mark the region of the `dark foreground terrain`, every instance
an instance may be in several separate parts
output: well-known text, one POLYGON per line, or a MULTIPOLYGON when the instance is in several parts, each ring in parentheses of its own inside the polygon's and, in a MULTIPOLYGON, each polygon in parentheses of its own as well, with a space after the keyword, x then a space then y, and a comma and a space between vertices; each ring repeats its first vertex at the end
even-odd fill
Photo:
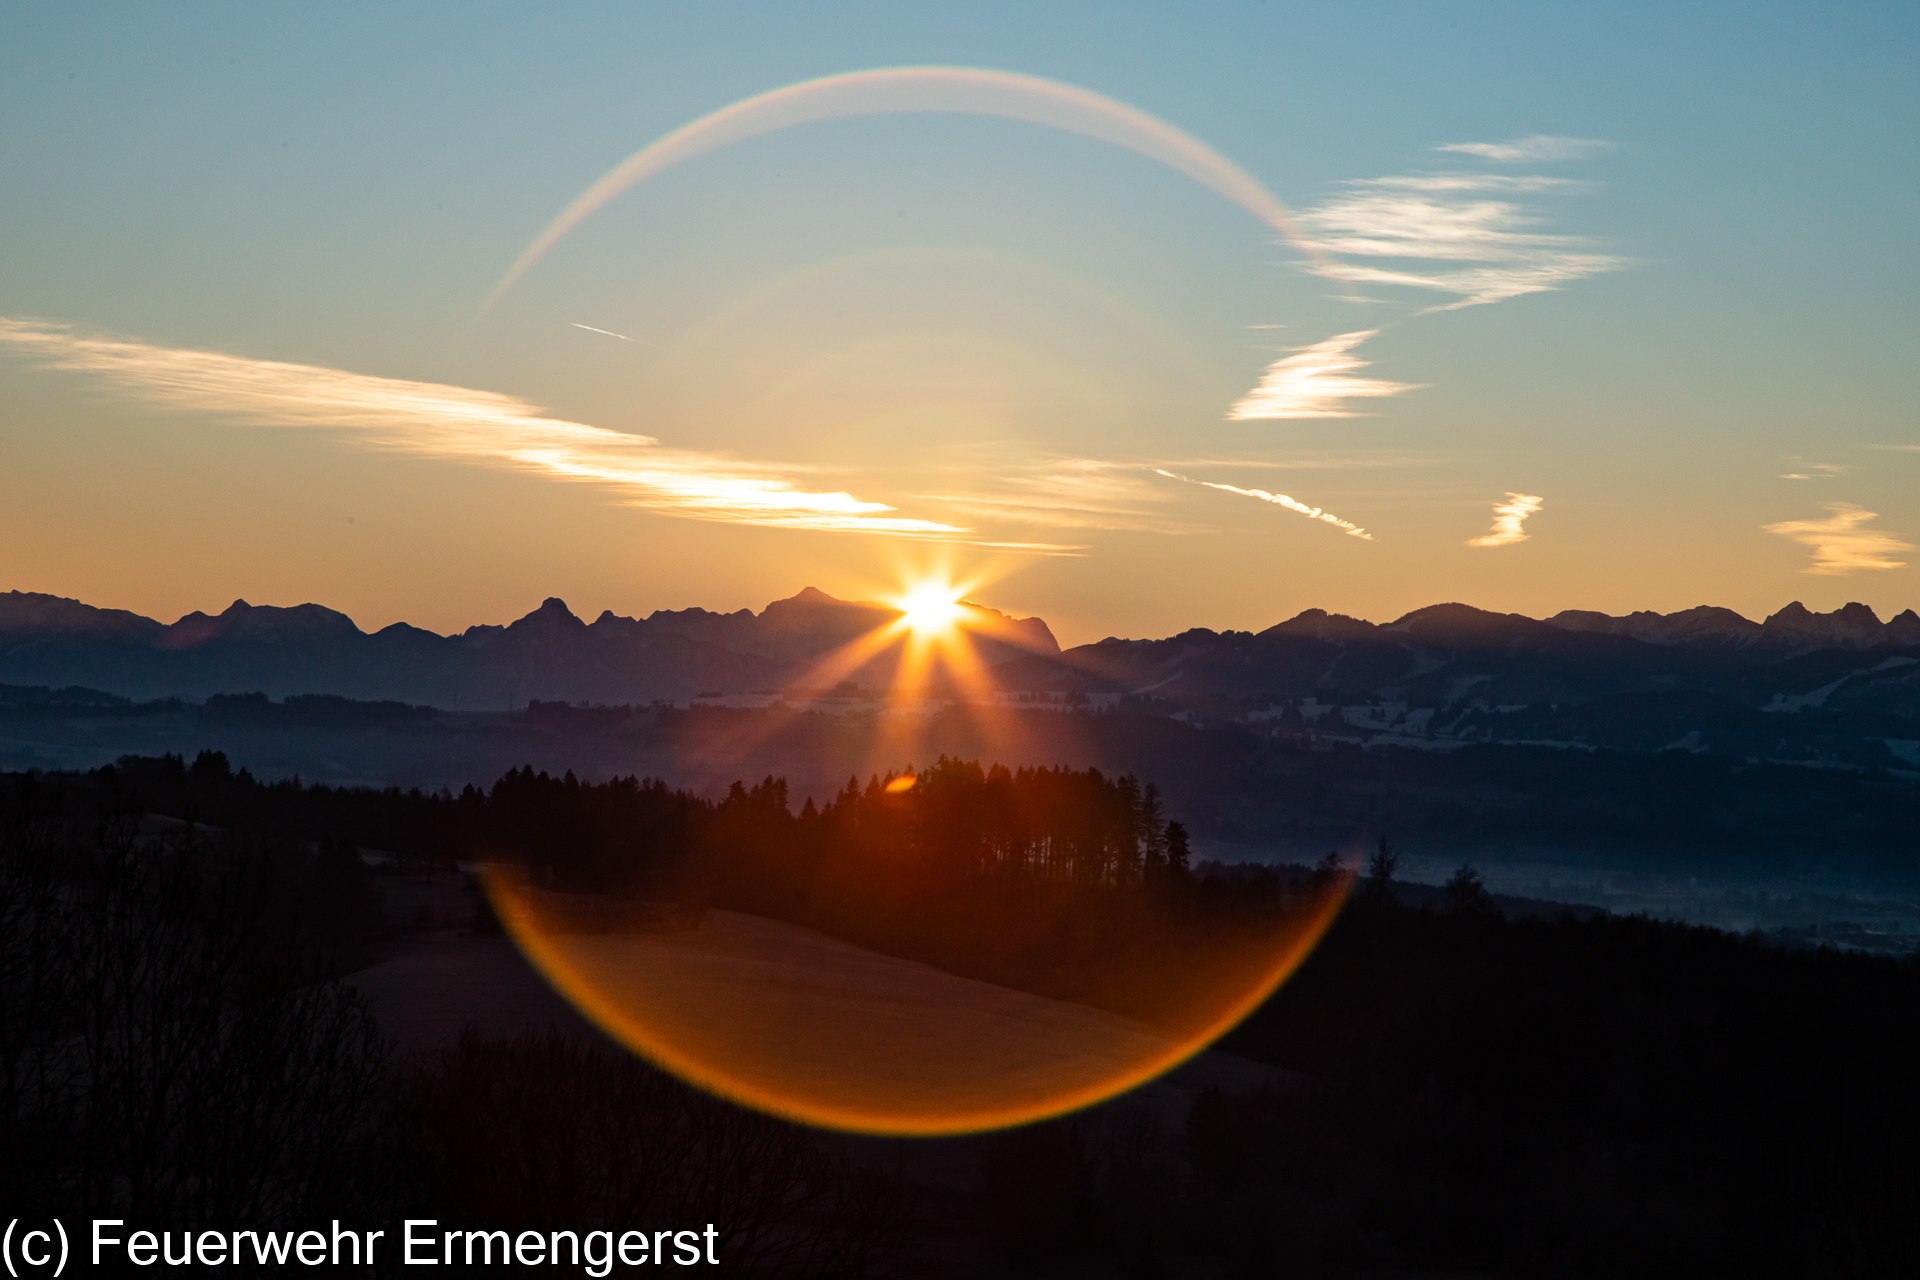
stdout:
MULTIPOLYGON (((590 849, 609 791, 521 775, 466 798, 466 832, 397 823, 395 792, 261 793, 250 809, 227 800, 216 827, 158 823, 146 813, 209 821, 222 788, 167 790, 165 766, 133 766, 87 777, 4 778, 0 843, 0 1130, 8 1215, 117 1216, 165 1227, 301 1228, 338 1218, 395 1228, 403 1216, 496 1227, 590 1230, 602 1224, 725 1223, 729 1270, 754 1275, 1151 1275, 1894 1276, 1920 1269, 1915 1146, 1920 1134, 1920 964, 1776 945, 1709 929, 1594 914, 1508 919, 1468 874, 1408 907, 1386 877, 1362 878, 1340 920, 1305 967, 1221 1046, 1258 1068, 1189 1080, 1177 1111, 1145 1098, 994 1136, 908 1142, 833 1138, 738 1110, 664 1078, 572 1022, 549 1035, 534 1012, 400 1054, 348 978, 399 949, 487 929, 487 914, 448 871, 448 837, 528 848, 512 817, 539 797, 543 822, 572 821, 590 849), (394 861, 370 868, 359 837, 377 829, 394 861)), ((1305 868, 1115 877, 1127 854, 1124 822, 1078 848, 1118 859, 1087 885, 1088 920, 1105 919, 1118 895, 1152 892, 1242 921, 1310 890, 1305 868)), ((765 786, 698 810, 708 832, 781 830, 765 786)), ((903 808, 887 839, 903 858, 951 845, 936 812, 903 808)), ((874 940, 911 952, 915 937, 881 931, 874 940)), ((695 856, 726 863, 727 845, 704 841, 695 856)), ((610 868, 550 863, 564 877, 610 868)))

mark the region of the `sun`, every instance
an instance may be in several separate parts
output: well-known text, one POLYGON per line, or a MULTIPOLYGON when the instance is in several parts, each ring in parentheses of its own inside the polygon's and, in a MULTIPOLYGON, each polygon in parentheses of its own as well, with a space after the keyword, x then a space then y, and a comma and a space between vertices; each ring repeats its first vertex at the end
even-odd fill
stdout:
POLYGON ((897 602, 902 611, 904 623, 916 633, 925 636, 945 632, 953 627, 961 615, 960 592, 948 585, 937 583, 926 583, 912 589, 897 602))

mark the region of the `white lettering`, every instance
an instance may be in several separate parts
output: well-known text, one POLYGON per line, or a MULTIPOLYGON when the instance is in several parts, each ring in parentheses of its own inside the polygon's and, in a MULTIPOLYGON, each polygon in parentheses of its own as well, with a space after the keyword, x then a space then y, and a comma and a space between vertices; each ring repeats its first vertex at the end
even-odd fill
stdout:
POLYGON ((150 1231, 140 1230, 129 1235, 126 1246, 128 1257, 135 1265, 144 1266, 152 1265, 159 1250, 159 1239, 150 1231), (139 1256, 143 1252, 146 1256, 139 1256))
POLYGON ((254 1232, 242 1233, 254 1237, 254 1250, 257 1262, 264 1265, 270 1260, 276 1265, 285 1265, 293 1244, 294 1232, 289 1231, 276 1235, 270 1231, 262 1236, 256 1236, 254 1232))
POLYGON ((414 1250, 417 1245, 431 1244, 431 1237, 421 1238, 415 1236, 412 1230, 415 1225, 430 1226, 437 1225, 437 1220, 406 1220, 404 1224, 403 1240, 404 1244, 404 1265, 436 1265, 435 1260, 430 1258, 421 1259, 415 1257, 414 1250))
POLYGON ((521 1266, 536 1266, 545 1261, 545 1239, 539 1232, 529 1230, 521 1233, 515 1240, 513 1254, 521 1266))
POLYGON ((675 1253, 675 1261, 677 1265, 695 1265, 701 1261, 700 1236, 696 1231, 684 1230, 674 1233, 675 1253), (681 1256, 688 1253, 691 1256, 681 1256))
POLYGON ((707 1260, 709 1264, 718 1265, 717 1250, 717 1233, 714 1225, 709 1223, 704 1234, 707 1244, 707 1260))
POLYGON ((343 1237, 352 1247, 352 1266, 360 1266, 360 1243, 357 1235, 351 1231, 342 1232, 339 1221, 334 1219, 331 1228, 331 1265, 340 1266, 340 1247, 343 1237))
POLYGON ((201 1233, 196 1246, 196 1252, 201 1266, 215 1266, 226 1262, 227 1241, 221 1233, 214 1231, 206 1231, 201 1233), (210 1250, 215 1256, 210 1257, 210 1250))
POLYGON ((101 1228, 107 1226, 117 1227, 123 1225, 123 1220, 93 1220, 93 1265, 97 1267, 101 1263, 100 1252, 103 1245, 118 1245, 122 1242, 117 1238, 103 1238, 101 1228))
POLYGON ((598 1280, 603 1280, 611 1271, 614 1258, 614 1237, 611 1231, 597 1230, 588 1233, 585 1243, 585 1256, 588 1274, 598 1280), (595 1253, 595 1240, 604 1242, 604 1250, 598 1257, 595 1253))
POLYGON ((299 1261, 304 1265, 312 1266, 319 1265, 326 1257, 326 1239, 323 1233, 315 1230, 308 1230, 300 1233, 294 1249, 299 1261), (315 1257, 308 1257, 309 1248, 313 1250, 315 1257))
POLYGON ((37 1258, 32 1255, 29 1251, 30 1242, 36 1238, 46 1241, 50 1244, 52 1238, 50 1234, 43 1231, 29 1231, 23 1238, 22 1245, 22 1257, 31 1266, 45 1266, 51 1259, 50 1251, 37 1258))
POLYGON ((492 1265, 491 1253, 493 1240, 497 1237, 502 1247, 502 1264, 511 1262, 511 1244, 507 1233, 503 1229, 491 1232, 481 1231, 470 1231, 465 1234, 466 1258, 466 1265, 473 1265, 473 1244, 477 1238, 483 1243, 482 1265, 492 1265))
POLYGON ((644 1232, 628 1231, 621 1235, 619 1245, 620 1261, 625 1265, 632 1266, 644 1264, 647 1258, 647 1238, 644 1232), (629 1257, 629 1239, 637 1237, 637 1257, 629 1257))

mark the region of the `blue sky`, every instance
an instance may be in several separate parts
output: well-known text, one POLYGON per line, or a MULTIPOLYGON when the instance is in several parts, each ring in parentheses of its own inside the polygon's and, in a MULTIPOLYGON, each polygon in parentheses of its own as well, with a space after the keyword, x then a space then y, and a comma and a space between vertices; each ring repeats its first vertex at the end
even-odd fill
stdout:
MULTIPOLYGON (((1919 602, 1920 434, 1915 422, 1916 13, 1908 6, 1022 6, 10 7, 0 21, 0 317, 25 326, 0 345, 0 527, 10 588, 50 591, 169 617, 233 600, 332 603, 370 627, 401 618, 442 629, 510 617, 557 593, 585 612, 758 605, 807 583, 855 596, 944 565, 997 607, 1049 617, 1067 640, 1267 624, 1314 605, 1380 619, 1444 598, 1531 613, 1726 604, 1756 617, 1796 597, 1819 609, 1863 599, 1885 615, 1919 602), (700 156, 621 195, 554 247, 484 320, 477 306, 538 231, 595 179, 656 138, 740 99, 820 76, 910 64, 992 68, 1076 85, 1168 122, 1242 167, 1333 244, 1380 233, 1390 197, 1446 253, 1489 231, 1532 266, 1611 260, 1523 296, 1422 316, 1464 295, 1327 277, 1244 209, 1133 152, 1025 122, 902 113, 807 123, 700 156), (372 424, 234 398, 267 365, 309 367, 300 395, 391 398, 394 381, 513 397, 545 420, 655 438, 667 471, 533 464, 526 425, 372 424), (1318 404, 1361 416, 1227 420, 1273 364, 1353 333, 1351 376, 1418 389, 1318 404), (846 496, 869 516, 966 532, 800 529, 714 497, 722 482, 846 496), (1504 159, 1488 149, 1535 137, 1601 142, 1504 159), (1513 495, 1535 500, 1516 540, 1488 536, 1513 495), (177 352, 230 361, 183 391, 177 352), (1336 515, 1372 540, 1254 495, 1256 490, 1336 515)), ((1430 273, 1465 262, 1345 253, 1346 266, 1430 273)))

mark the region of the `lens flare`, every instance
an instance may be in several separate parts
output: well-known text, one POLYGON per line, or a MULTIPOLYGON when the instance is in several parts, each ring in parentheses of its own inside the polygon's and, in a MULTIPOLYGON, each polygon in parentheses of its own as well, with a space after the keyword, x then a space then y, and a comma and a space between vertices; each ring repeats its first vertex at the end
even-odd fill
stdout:
POLYGON ((1152 1079, 1199 1052, 1267 998, 1309 955, 1345 901, 1344 883, 1260 933, 1227 931, 1176 953, 1116 955, 1093 974, 1060 975, 1086 983, 1087 1003, 1045 999, 851 946, 807 929, 733 912, 709 911, 696 926, 635 934, 599 930, 506 874, 487 876, 488 895, 510 935, 557 991, 617 1042, 700 1088, 745 1105, 823 1128, 890 1136, 952 1135, 1030 1123, 1096 1104, 1152 1079), (1119 982, 1155 1008, 1148 1021, 1122 1017, 1097 1007, 1119 982))
POLYGON ((954 626, 962 616, 963 610, 958 591, 942 584, 928 583, 915 588, 899 601, 905 623, 913 632, 925 636, 943 632, 954 626))
MULTIPOLYGON (((867 877, 898 872, 891 854, 838 879, 798 881, 797 918, 834 921, 835 932, 919 955, 941 953, 940 967, 870 950, 795 924, 729 911, 569 898, 495 869, 483 877, 495 912, 520 949, 564 997, 617 1042, 691 1083, 736 1102, 817 1126, 876 1135, 923 1136, 967 1133, 1029 1123, 1096 1104, 1152 1079, 1207 1047, 1266 999, 1309 955, 1346 901, 1347 879, 1323 883, 1284 913, 1213 913, 1200 896, 1141 892, 1142 880, 1114 890, 1088 915, 1088 885, 1067 879, 943 881, 891 898, 867 877)), ((891 684, 896 693, 937 686, 950 715, 975 717, 988 735, 1019 732, 1014 713, 997 706, 975 642, 987 637, 1031 648, 1032 638, 1002 615, 965 599, 981 581, 925 566, 906 573, 891 615, 803 677, 805 687, 828 686, 898 651, 891 684)), ((912 807, 940 804, 942 767, 897 772, 899 756, 875 774, 871 820, 883 826, 912 807)), ((875 715, 872 751, 918 750, 926 721, 875 715)), ((746 756, 754 744, 735 739, 728 753, 746 756)), ((1104 838, 1062 827, 1059 839, 1104 838)), ((784 722, 769 715, 759 733, 784 722)))
POLYGON ((1185 175, 1245 209, 1322 268, 1332 269, 1322 250, 1299 227, 1293 214, 1252 175, 1191 135, 1128 104, 1082 88, 1035 76, 981 68, 919 66, 866 70, 802 82, 747 98, 683 126, 628 157, 574 200, 522 252, 481 306, 482 317, 551 246, 619 193, 680 163, 727 145, 781 129, 818 120, 904 112, 965 113, 1015 119, 1093 138, 1134 152, 1185 175))

